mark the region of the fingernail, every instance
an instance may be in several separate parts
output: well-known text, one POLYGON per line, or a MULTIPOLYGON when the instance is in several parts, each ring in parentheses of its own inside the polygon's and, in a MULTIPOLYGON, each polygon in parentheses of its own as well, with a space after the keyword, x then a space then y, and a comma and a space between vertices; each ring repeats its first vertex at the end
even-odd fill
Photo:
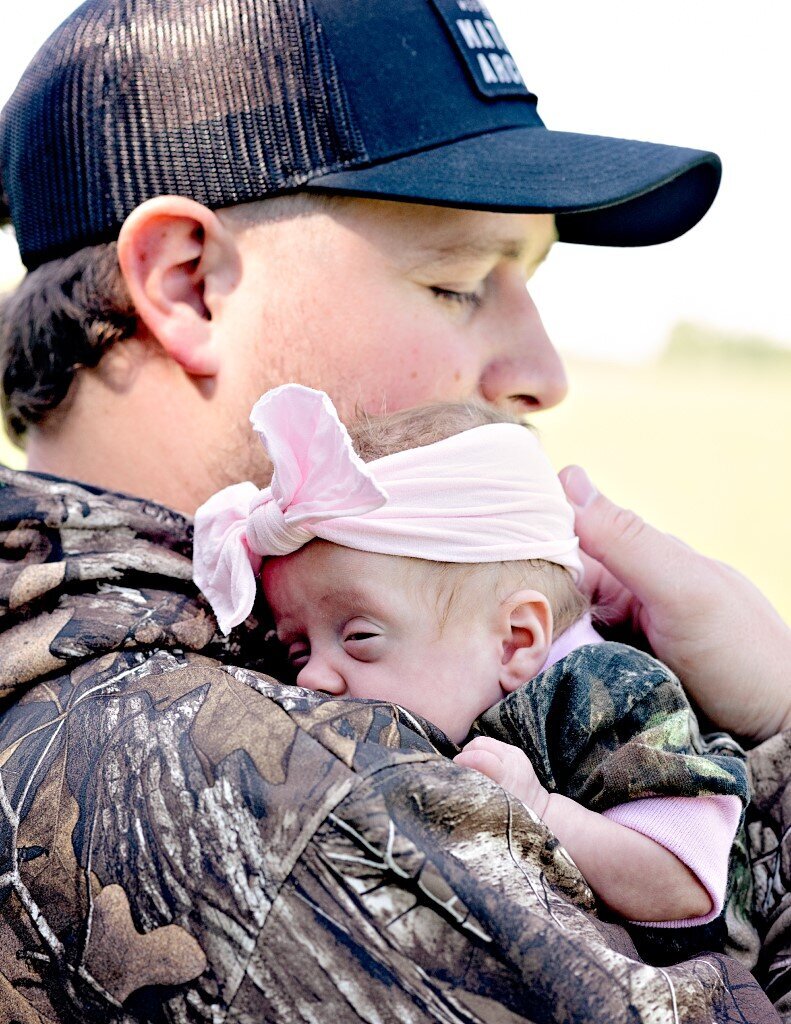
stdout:
POLYGON ((571 466, 565 474, 563 483, 566 494, 571 504, 580 509, 584 509, 594 500, 598 493, 584 469, 578 466, 571 466))

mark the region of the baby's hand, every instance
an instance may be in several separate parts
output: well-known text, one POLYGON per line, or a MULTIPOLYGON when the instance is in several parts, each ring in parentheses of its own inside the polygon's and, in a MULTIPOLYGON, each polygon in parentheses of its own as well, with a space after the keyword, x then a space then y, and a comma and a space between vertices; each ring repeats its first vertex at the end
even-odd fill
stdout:
POLYGON ((476 770, 490 778, 524 803, 539 816, 543 818, 549 798, 549 793, 541 785, 529 760, 523 751, 517 747, 492 738, 480 736, 469 742, 453 760, 456 764, 476 770))

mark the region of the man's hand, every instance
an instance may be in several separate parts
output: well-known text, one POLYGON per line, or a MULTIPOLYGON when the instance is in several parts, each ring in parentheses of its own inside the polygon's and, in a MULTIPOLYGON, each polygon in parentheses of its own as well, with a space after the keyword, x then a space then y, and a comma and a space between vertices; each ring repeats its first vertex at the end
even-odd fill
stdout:
POLYGON ((791 727, 791 631, 760 591, 734 569, 696 553, 684 543, 647 525, 636 514, 618 507, 596 491, 583 470, 573 465, 559 474, 576 514, 575 528, 580 539, 585 567, 584 588, 609 624, 627 624, 646 638, 655 654, 675 672, 700 708, 718 725, 748 738, 763 739, 791 727))
POLYGON ((477 737, 465 745, 460 754, 453 759, 456 764, 477 770, 505 789, 536 813, 539 817, 543 818, 550 795, 545 788, 541 786, 531 763, 523 751, 516 746, 488 737, 477 737))

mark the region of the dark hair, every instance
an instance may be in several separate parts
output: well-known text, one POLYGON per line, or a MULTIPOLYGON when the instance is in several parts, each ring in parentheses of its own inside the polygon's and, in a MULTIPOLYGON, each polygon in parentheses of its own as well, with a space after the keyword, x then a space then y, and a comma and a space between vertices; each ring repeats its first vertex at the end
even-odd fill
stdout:
POLYGON ((77 370, 82 367, 95 367, 110 346, 133 335, 136 327, 136 314, 118 263, 116 241, 79 250, 68 257, 51 261, 28 273, 15 290, 0 302, 0 373, 2 377, 2 410, 6 428, 12 438, 20 442, 29 426, 39 422, 66 398, 77 370))

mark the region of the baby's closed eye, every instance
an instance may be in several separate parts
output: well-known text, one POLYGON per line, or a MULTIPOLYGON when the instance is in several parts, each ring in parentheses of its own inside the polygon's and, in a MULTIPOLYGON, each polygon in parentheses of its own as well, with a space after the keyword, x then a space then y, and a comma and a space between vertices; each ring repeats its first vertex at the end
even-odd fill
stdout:
POLYGON ((342 637, 343 646, 346 653, 356 660, 365 662, 375 660, 381 651, 384 638, 381 631, 371 624, 355 622, 347 625, 343 632, 342 637))
POLYGON ((298 670, 305 666, 310 656, 310 649, 308 643, 304 641, 295 641, 288 644, 288 660, 292 667, 298 670))

